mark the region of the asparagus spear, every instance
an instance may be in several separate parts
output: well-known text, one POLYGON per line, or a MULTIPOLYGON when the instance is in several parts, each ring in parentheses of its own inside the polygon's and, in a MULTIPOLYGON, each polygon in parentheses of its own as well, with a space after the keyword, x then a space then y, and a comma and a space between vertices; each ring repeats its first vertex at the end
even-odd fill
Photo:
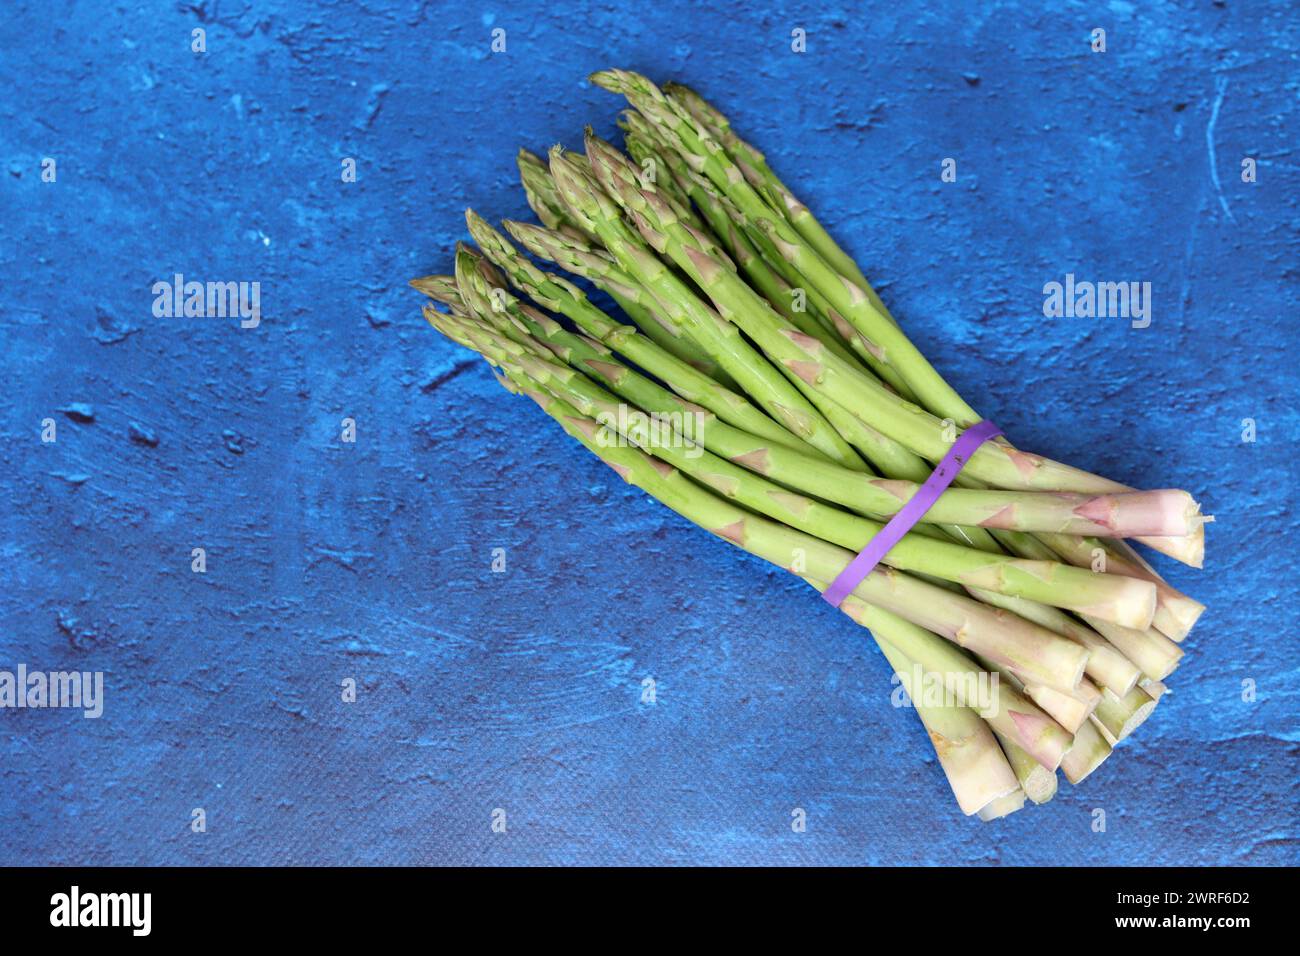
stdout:
POLYGON ((1092 716, 1094 721, 1112 746, 1123 740, 1147 719, 1156 706, 1157 700, 1139 686, 1123 697, 1118 697, 1108 691, 1103 691, 1102 698, 1092 716))
MULTIPOLYGON (((884 640, 905 653, 927 673, 943 676, 959 701, 979 713, 995 732, 1012 741, 1039 765, 1049 770, 1055 770, 1072 741, 1073 737, 1013 685, 1000 683, 994 688, 990 702, 971 695, 970 688, 979 688, 983 669, 963 651, 930 632, 851 595, 841 605, 841 610, 856 622, 869 629, 878 640, 884 640)), ((805 578, 816 590, 825 590, 826 584, 815 579, 805 578)))
POLYGON ((1056 795, 1058 784, 1055 772, 1043 766, 1018 744, 1013 740, 995 731, 996 735, 1025 795, 1036 804, 1044 804, 1056 795))
MULTIPOLYGON (((817 407, 830 413, 828 417, 839 435, 848 436, 854 446, 865 453, 874 466, 891 475, 919 482, 925 480, 931 470, 921 458, 869 426, 837 403, 823 403, 817 407)), ((507 221, 504 225, 508 232, 532 253, 552 261, 598 284, 607 280, 611 264, 609 259, 566 236, 526 224, 507 221)), ((694 298, 694 293, 686 289, 685 307, 704 309, 714 321, 721 321, 713 311, 694 298)), ((806 391, 807 384, 796 376, 791 379, 800 389, 806 391)), ((628 281, 638 281, 630 276, 628 281)))
POLYGON ((1163 680, 1176 669, 1185 653, 1179 646, 1154 628, 1137 629, 1125 627, 1084 613, 1083 619, 1141 669, 1145 677, 1159 681, 1163 680))
MULTIPOLYGON (((1050 534, 1038 536, 1048 547, 1063 559, 1082 567, 1091 567, 1096 558, 1096 550, 1100 548, 1105 554, 1105 572, 1130 576, 1151 582, 1157 588, 1157 606, 1152 625, 1173 641, 1183 641, 1205 609, 1204 605, 1174 589, 1142 563, 1128 558, 1107 548, 1106 543, 1090 537, 1076 537, 1069 534, 1050 534)), ((1190 527, 1199 524, 1199 506, 1185 516, 1190 527)), ((1166 530, 1155 534, 1169 534, 1166 530)))
POLYGON ((897 370, 925 406, 954 421, 963 428, 978 422, 979 416, 944 381, 893 322, 880 312, 862 287, 835 271, 781 215, 770 208, 729 158, 722 146, 691 120, 687 112, 671 103, 655 85, 642 75, 622 70, 609 70, 591 74, 592 83, 624 96, 661 134, 698 171, 709 177, 759 228, 768 233, 785 258, 821 292, 881 353, 883 360, 897 370))
MULTIPOLYGON (((632 295, 624 288, 615 286, 604 289, 640 329, 662 348, 727 387, 735 384, 725 372, 688 338, 684 336, 661 315, 654 304, 632 295)), ((517 154, 517 163, 528 203, 544 224, 550 228, 580 240, 588 238, 566 208, 559 196, 549 170, 539 157, 524 148, 517 154)))
MULTIPOLYGON (((1020 791, 1018 782, 990 729, 972 710, 962 707, 932 707, 926 705, 914 685, 910 660, 890 644, 881 642, 880 647, 906 690, 934 745, 941 766, 964 814, 973 815, 998 800, 1020 791)), ((998 816, 1004 808, 1000 804, 998 816)))
POLYGON ((1026 793, 1018 787, 1014 792, 993 800, 978 810, 978 815, 982 822, 989 822, 1009 815, 1023 808, 1027 797, 1026 793))
MULTIPOLYGON (((835 272, 780 214, 774 212, 751 186, 723 149, 679 104, 674 104, 646 77, 628 71, 610 70, 591 75, 593 83, 625 96, 677 151, 721 188, 759 228, 772 237, 774 246, 877 348, 882 359, 897 368, 924 407, 964 428, 978 420, 978 416, 940 376, 891 320, 873 306, 864 289, 835 272)), ((1203 557, 1203 531, 1185 537, 1143 536, 1138 539, 1163 553, 1199 568, 1203 557)), ((1115 482, 1089 475, 1086 484, 1061 483, 1057 489, 1101 493, 1133 490, 1115 482)), ((995 447, 1015 451, 1008 442, 986 444, 979 454, 988 455, 995 447)), ((974 475, 995 484, 1003 484, 998 479, 974 475)), ((896 439, 884 426, 875 426, 896 439)))
MULTIPOLYGON (((680 221, 673 209, 658 194, 640 189, 635 174, 622 155, 589 132, 586 140, 592 172, 604 188, 622 204, 648 242, 669 257, 708 294, 725 318, 736 323, 777 365, 791 371, 811 387, 858 415, 863 421, 922 457, 938 462, 955 439, 945 440, 946 425, 935 417, 888 391, 879 383, 828 351, 821 343, 791 327, 736 275, 717 249, 680 221)), ((973 477, 1004 488, 1058 490, 1103 494, 1130 489, 1105 479, 1002 444, 986 443, 973 455, 965 468, 973 477)))
POLYGON ((1061 769, 1069 782, 1076 785, 1098 768, 1111 754, 1112 749, 1094 723, 1087 721, 1075 732, 1074 742, 1062 760, 1061 769))
POLYGON ((509 276, 514 285, 544 306, 566 315, 586 333, 610 349, 619 351, 632 361, 673 388, 680 396, 713 412, 719 419, 766 441, 786 447, 802 449, 809 456, 826 461, 820 453, 769 418, 744 397, 726 388, 638 333, 637 329, 616 322, 590 302, 579 288, 561 277, 541 271, 521 256, 507 240, 471 210, 466 211, 470 231, 486 255, 509 276))
MULTIPOLYGON (((798 566, 802 572, 822 580, 832 580, 853 556, 849 551, 780 524, 739 509, 636 448, 599 440, 601 426, 549 393, 514 367, 505 371, 573 436, 630 482, 719 537, 780 567, 798 566)), ((1087 656, 1086 649, 1014 616, 990 612, 984 605, 885 567, 878 567, 853 592, 869 602, 1009 666, 1039 683, 1069 691, 1078 686, 1087 656)), ((475 332, 453 316, 427 312, 430 322, 463 335, 475 332)), ((521 348, 520 365, 528 365, 527 351, 521 348)))
MULTIPOLYGON (((529 326, 528 331, 554 349, 572 368, 598 377, 621 396, 648 413, 665 416, 668 422, 695 415, 701 426, 687 438, 703 442, 703 447, 788 487, 845 505, 867 516, 891 516, 918 491, 915 483, 873 478, 785 447, 768 448, 768 443, 706 415, 696 408, 619 362, 617 358, 555 324, 537 322, 529 311, 517 311, 514 298, 493 284, 495 279, 479 265, 476 269, 480 298, 504 303, 506 308, 529 326)), ((925 516, 927 521, 958 524, 1015 523, 1029 528, 1071 526, 1081 531, 1094 526, 1077 514, 1091 509, 1091 499, 1084 496, 948 489, 925 516)), ((604 401, 613 417, 618 417, 613 397, 595 392, 585 394, 585 401, 604 401)), ((565 306, 561 286, 546 304, 559 304, 568 314, 581 315, 572 302, 565 306)), ((471 229, 489 249, 492 238, 480 220, 471 229)), ((457 296, 453 278, 451 290, 438 297, 443 302, 457 296)), ((1135 517, 1148 513, 1148 507, 1136 501, 1135 517)), ((447 277, 428 277, 445 288, 447 277)), ((506 264, 512 261, 498 250, 497 260, 506 264)), ((1115 513, 1126 513, 1129 507, 1121 501, 1115 513)), ((459 254, 474 259, 473 252, 463 249, 459 254)), ((590 316, 583 316, 588 325, 595 325, 590 316)), ((612 336, 606 332, 601 339, 608 342, 612 336)))
POLYGON ((410 285, 420 291, 433 300, 449 304, 459 304, 459 296, 454 277, 438 275, 430 275, 410 280, 410 285))
POLYGON ((1085 677, 1079 687, 1069 694, 1051 688, 1029 684, 1025 686, 1025 693, 1065 729, 1072 733, 1076 732, 1081 724, 1089 718, 1101 700, 1102 692, 1085 677))
POLYGON ((983 589, 970 589, 971 594, 985 603, 1007 610, 1063 636, 1068 637, 1090 650, 1086 672, 1087 676, 1101 687, 1109 688, 1119 694, 1125 694, 1135 686, 1142 675, 1141 670, 1100 634, 1074 620, 1058 609, 1044 604, 1007 596, 983 589))
POLYGON ((517 164, 528 204, 545 226, 578 239, 587 239, 588 235, 566 207, 559 195, 547 164, 538 156, 526 149, 521 148, 517 155, 517 164))
POLYGON ((729 201, 717 193, 706 179, 691 172, 672 150, 662 150, 646 135, 635 131, 639 125, 632 114, 628 117, 630 128, 625 137, 628 152, 642 167, 656 170, 655 187, 663 192, 666 183, 675 183, 675 189, 669 192, 682 206, 693 201, 706 223, 691 222, 695 228, 705 231, 705 226, 719 241, 755 287, 783 316, 802 331, 817 338, 848 361, 855 361, 851 352, 839 343, 836 333, 806 309, 795 308, 795 290, 782 276, 778 275, 733 221, 725 206, 729 201))
POLYGON ((763 154, 736 134, 727 118, 691 88, 682 84, 670 83, 663 87, 668 98, 684 107, 724 148, 727 154, 742 172, 748 181, 768 202, 769 206, 785 215, 795 229, 831 267, 863 288, 879 311, 888 316, 888 312, 851 256, 845 253, 818 221, 806 205, 799 201, 769 167, 763 154))
POLYGON ((1005 686, 1013 687, 1036 704, 1066 731, 1072 734, 1093 711, 1101 699, 1101 691, 1085 676, 1078 686, 1068 693, 1036 684, 1002 664, 976 655, 975 659, 980 666, 992 673, 998 673, 1005 686))
POLYGON ((614 258, 653 293, 674 322, 678 323, 744 390, 790 431, 817 447, 833 459, 854 468, 865 467, 857 454, 804 396, 730 325, 697 301, 687 286, 624 224, 618 207, 604 194, 587 167, 556 147, 551 152, 551 170, 562 198, 587 230, 595 231, 614 258))

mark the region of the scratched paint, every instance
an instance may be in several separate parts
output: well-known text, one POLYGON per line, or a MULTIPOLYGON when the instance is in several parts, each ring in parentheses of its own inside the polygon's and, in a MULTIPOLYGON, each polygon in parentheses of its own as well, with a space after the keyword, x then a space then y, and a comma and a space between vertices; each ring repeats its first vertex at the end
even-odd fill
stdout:
POLYGON ((1114 3, 1044 12, 1038 4, 829 6, 555 2, 540 10, 407 4, 75 7, 50 18, 45 5, 16 0, 0 23, 4 371, 0 664, 105 672, 103 718, 59 710, 0 711, 0 863, 1296 863, 1297 662, 1292 554, 1297 326, 1294 60, 1300 29, 1283 2, 1235 6, 1114 3), (1188 487, 1218 516, 1204 573, 1157 561, 1173 582, 1210 605, 1154 718, 1084 785, 990 826, 959 817, 917 720, 889 706, 888 669, 863 633, 792 580, 702 534, 618 480, 421 322, 406 277, 447 269, 467 202, 491 219, 528 214, 512 173, 517 146, 578 145, 584 122, 613 138, 619 101, 583 82, 588 71, 616 64, 691 83, 719 104, 864 265, 916 341, 958 388, 1022 446, 1143 487, 1188 487), (1042 286, 1066 275, 1153 283, 1153 323, 1042 317, 1042 286), (262 321, 153 316, 151 286, 180 272, 199 281, 260 282, 262 321), (1092 28, 1107 29, 1107 52, 1089 51, 1092 28), (789 52, 794 27, 807 30, 807 53, 789 52), (1246 156, 1258 159, 1258 183, 1240 181, 1246 156), (491 30, 505 29, 506 52, 491 54, 491 30), (492 548, 505 548, 506 572, 491 572, 492 548), (942 160, 956 160, 956 182, 940 182, 942 160))

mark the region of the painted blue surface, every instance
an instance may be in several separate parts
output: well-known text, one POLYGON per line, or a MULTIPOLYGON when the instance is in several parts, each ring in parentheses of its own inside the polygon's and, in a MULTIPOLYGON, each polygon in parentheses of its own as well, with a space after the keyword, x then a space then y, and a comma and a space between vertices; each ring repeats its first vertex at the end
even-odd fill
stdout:
POLYGON ((1297 625, 1293 495, 1297 485, 1297 22, 1288 4, 1040 4, 807 5, 552 3, 532 13, 472 4, 46 4, 17 0, 0 17, 0 275, 3 286, 3 561, 0 565, 0 666, 105 671, 107 701, 99 721, 59 710, 0 710, 0 863, 722 863, 1280 864, 1297 862, 1297 625), (859 259, 917 342, 955 384, 1023 446, 1142 487, 1188 487, 1218 516, 1203 573, 1157 560, 1172 581, 1209 604, 1168 702, 1083 786, 989 826, 960 817, 915 717, 890 707, 887 666, 863 633, 790 579, 704 535, 625 485, 423 324, 407 277, 447 269, 467 203, 491 219, 527 214, 512 163, 517 146, 579 145, 584 122, 612 137, 619 100, 583 82, 588 71, 614 64, 693 84, 722 107, 859 259), (1151 281, 1154 320, 1140 331, 1117 319, 1043 319, 1042 285, 1070 272, 1087 279, 1151 281), (155 318, 151 285, 178 272, 197 280, 261 282, 262 325, 242 330, 232 318, 155 318), (1258 158, 1258 183, 1240 181, 1244 156, 1258 158), (808 53, 789 52, 794 27, 808 30, 808 53), (1107 29, 1107 53, 1089 51, 1091 28, 1107 29), (958 160, 957 183, 939 182, 944 157, 958 160), (490 572, 495 547, 507 548, 507 574, 490 572), (207 54, 190 52, 192 29, 206 29, 207 54), (507 52, 490 54, 492 29, 506 29, 507 52), (343 158, 357 159, 358 181, 340 182, 343 158), (356 419, 357 443, 339 441, 343 418, 356 419), (207 549, 207 573, 190 571, 194 547, 207 549), (643 678, 657 681, 657 703, 641 704, 643 678), (791 832, 794 807, 808 811, 807 833, 791 832), (358 681, 357 703, 340 701, 343 679, 358 681), (207 833, 190 832, 193 809, 207 811, 207 833), (1107 833, 1091 831, 1094 807, 1108 811, 1107 833), (42 158, 57 160, 57 181, 41 182, 42 158), (490 831, 493 809, 507 811, 507 833, 490 831), (43 419, 57 421, 57 441, 41 442, 43 419), (1244 418, 1257 422, 1258 441, 1241 441, 1244 418))

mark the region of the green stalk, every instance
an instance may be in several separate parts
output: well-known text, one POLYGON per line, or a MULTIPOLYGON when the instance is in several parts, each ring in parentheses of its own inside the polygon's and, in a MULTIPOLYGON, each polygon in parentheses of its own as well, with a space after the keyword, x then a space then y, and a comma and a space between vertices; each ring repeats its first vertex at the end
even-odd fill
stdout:
MULTIPOLYGON (((944 456, 956 437, 944 438, 951 429, 931 414, 893 394, 877 381, 830 353, 820 342, 790 326, 731 270, 707 241, 681 222, 672 208, 657 193, 641 190, 624 157, 590 133, 586 139, 593 174, 635 221, 648 242, 682 268, 712 300, 724 318, 736 324, 776 364, 850 411, 874 428, 923 458, 936 462, 944 456)), ((965 469, 971 477, 1008 489, 1073 491, 1104 494, 1128 489, 1102 478, 1002 444, 986 442, 970 459, 965 469)))
POLYGON ((1118 694, 1125 694, 1135 686, 1142 675, 1141 670, 1108 641, 1095 631, 1077 622, 1055 607, 980 589, 971 589, 970 593, 983 602, 1009 611, 1076 642, 1090 650, 1086 672, 1087 676, 1101 687, 1111 689, 1118 694))
MULTIPOLYGON (((717 142, 680 105, 671 103, 648 78, 628 71, 612 70, 591 75, 592 83, 625 96, 677 151, 725 192, 754 224, 770 236, 778 251, 852 323, 879 351, 881 359, 899 370, 923 407, 965 429, 980 418, 947 384, 892 321, 872 305, 863 288, 835 272, 781 215, 770 209, 717 142)), ((1127 486, 1060 465, 1015 450, 1008 442, 986 443, 967 468, 976 478, 1003 487, 1105 493, 1131 491, 1127 486), (1024 480, 1048 481, 1047 486, 1015 484, 1014 467, 1002 479, 978 473, 992 466, 993 454, 1006 454, 1008 464, 1021 466, 1024 480), (986 461, 974 467, 982 456, 986 461)), ((1144 536, 1138 540, 1181 561, 1199 567, 1203 557, 1203 528, 1188 537, 1144 536)), ((869 424, 906 445, 905 440, 881 423, 868 418, 869 424)), ((934 461, 939 460, 913 446, 912 450, 934 461)), ((826 362, 825 374, 834 374, 833 362, 826 362)))
POLYGON ((936 751, 941 766, 963 813, 970 817, 997 800, 1019 791, 1019 784, 989 727, 974 711, 964 707, 928 706, 914 683, 912 662, 900 651, 887 642, 877 641, 911 700, 913 708, 924 724, 936 751))
MULTIPOLYGON (((600 438, 602 427, 516 370, 507 366, 505 371, 573 436, 625 478, 678 513, 725 540, 769 562, 821 580, 833 580, 853 556, 850 551, 737 508, 642 451, 600 438)), ((989 611, 984 605, 885 567, 878 567, 852 592, 867 601, 1027 675, 1031 680, 1068 691, 1078 686, 1088 654, 1084 649, 1028 622, 989 611)), ((463 320, 431 311, 429 321, 462 335, 463 320)), ((521 347, 520 364, 526 366, 534 359, 521 347)))
POLYGON ((1094 721, 1112 746, 1127 737, 1151 715, 1158 701, 1142 688, 1138 687, 1122 698, 1116 696, 1108 691, 1103 692, 1102 699, 1092 716, 1094 721))
POLYGON ((1085 677, 1079 688, 1070 694, 1050 688, 1031 684, 1025 686, 1025 693, 1067 731, 1073 734, 1088 719, 1099 704, 1103 693, 1085 677))
MULTIPOLYGON (((816 338, 846 361, 855 362, 853 354, 809 312, 794 309, 794 289, 772 270, 750 242, 734 225, 721 204, 726 201, 716 194, 710 195, 712 187, 700 177, 691 177, 688 169, 675 174, 669 167, 669 163, 634 135, 628 134, 627 141, 629 155, 644 167, 648 164, 663 171, 657 174, 657 188, 662 189, 664 182, 679 182, 677 175, 683 176, 679 183, 687 190, 686 196, 702 214, 709 233, 721 243, 730 257, 745 274, 757 292, 799 330, 816 338)), ((700 224, 692 223, 692 227, 705 231, 700 224)))
POLYGON ((1110 756, 1112 749, 1094 723, 1088 721, 1083 724, 1075 734, 1073 744, 1062 760, 1060 768, 1070 783, 1076 785, 1088 776, 1110 756))
POLYGON ((540 157, 522 147, 517 154, 517 164, 528 204, 544 225, 550 229, 581 239, 589 238, 580 223, 570 212, 559 195, 547 164, 540 157))
MULTIPOLYGON (((999 682, 989 701, 980 700, 977 693, 981 680, 988 681, 989 673, 957 647, 926 630, 850 595, 839 608, 856 622, 870 630, 879 642, 884 641, 906 654, 927 673, 938 675, 961 703, 979 713, 997 733, 1014 742, 1038 764, 1049 770, 1055 770, 1073 738, 1013 685, 999 682)), ((826 583, 805 577, 816 590, 825 591, 826 583)))
POLYGON ((1026 801, 1026 794, 1019 786, 1015 791, 1002 797, 992 800, 978 811, 978 815, 981 821, 988 822, 1005 817, 1023 808, 1026 801))
MULTIPOLYGON (((644 410, 623 406, 616 398, 574 369, 553 361, 531 357, 523 363, 522 371, 565 402, 715 491, 777 521, 857 553, 881 531, 883 525, 789 491, 692 443, 692 435, 681 432, 681 422, 669 420, 667 440, 652 440, 644 410)), ((1132 579, 1103 575, 1065 565, 1018 559, 908 534, 885 555, 884 563, 901 570, 914 570, 970 587, 979 587, 1068 609, 1083 610, 1120 621, 1141 621, 1149 618, 1152 596, 1149 584, 1132 579)), ((462 292, 481 310, 487 299, 486 289, 474 294, 472 283, 479 275, 469 277, 470 287, 462 283, 462 292)), ((485 347, 503 348, 504 341, 485 329, 485 347)), ((488 353, 502 364, 510 359, 505 352, 488 353)))
MULTIPOLYGON (((612 285, 603 288, 641 330, 663 349, 729 388, 736 383, 695 344, 662 316, 653 300, 629 293, 628 288, 612 285)), ((540 158, 526 149, 521 149, 516 158, 528 204, 548 228, 584 242, 589 238, 560 198, 550 171, 540 158)))
POLYGON ((1069 534, 1049 534, 1038 536, 1047 546, 1064 560, 1081 567, 1090 567, 1096 564, 1099 552, 1104 560, 1104 571, 1148 581, 1157 588, 1157 602, 1152 626, 1174 641, 1184 640, 1205 609, 1204 605, 1174 589, 1142 563, 1128 558, 1107 547, 1107 543, 1091 537, 1076 537, 1069 534))
POLYGON ((450 305, 454 302, 459 304, 459 296, 454 277, 441 275, 430 275, 410 280, 409 284, 433 300, 450 305))
POLYGON ((855 451, 805 397, 731 326, 697 300, 691 290, 624 225, 619 207, 606 196, 585 165, 574 160, 557 147, 551 152, 551 170, 562 197, 585 227, 595 231, 618 263, 652 292, 674 322, 680 325, 749 395, 791 431, 842 464, 859 469, 864 465, 855 451))
POLYGON ((691 120, 688 112, 671 103, 655 85, 642 75, 618 69, 591 74, 592 83, 625 96, 677 151, 727 195, 754 224, 768 234, 783 257, 829 300, 861 333, 879 349, 884 361, 898 370, 922 404, 965 428, 980 418, 938 374, 895 324, 874 305, 864 288, 831 267, 782 215, 769 207, 727 155, 725 148, 691 120))
POLYGON ((1002 680, 1032 701, 1068 733, 1072 735, 1094 710, 1101 698, 1101 693, 1091 681, 1085 676, 1077 687, 1068 693, 1032 683, 1005 666, 977 655, 976 662, 986 670, 998 673, 1002 680))
POLYGON ((1036 804, 1040 805, 1051 800, 1057 792, 1058 784, 1055 772, 1045 767, 1014 740, 994 731, 1025 795, 1036 804))
POLYGON ((789 432, 740 395, 723 386, 639 333, 635 328, 617 322, 590 302, 581 289, 561 277, 537 269, 500 234, 470 210, 467 214, 470 231, 486 255, 504 271, 514 285, 540 304, 568 317, 587 334, 611 350, 615 350, 668 385, 683 398, 706 408, 721 420, 766 442, 803 451, 801 457, 827 461, 821 453, 789 432))
POLYGON ((888 316, 888 312, 852 257, 843 251, 810 211, 772 171, 762 153, 737 135, 726 117, 692 89, 682 84, 670 83, 663 87, 668 99, 681 105, 720 143, 751 185, 767 200, 770 207, 782 213, 796 230, 831 267, 863 288, 877 309, 888 316))
MULTIPOLYGON (((503 225, 513 238, 535 255, 558 264, 568 271, 587 279, 620 303, 642 332, 656 328, 667 331, 678 339, 696 346, 650 290, 622 268, 609 253, 592 245, 586 237, 578 237, 530 224, 505 219, 503 225)), ((664 348, 656 335, 651 339, 664 348)), ((735 389, 728 379, 726 388, 735 389)), ((676 350, 666 349, 676 356, 676 350)))

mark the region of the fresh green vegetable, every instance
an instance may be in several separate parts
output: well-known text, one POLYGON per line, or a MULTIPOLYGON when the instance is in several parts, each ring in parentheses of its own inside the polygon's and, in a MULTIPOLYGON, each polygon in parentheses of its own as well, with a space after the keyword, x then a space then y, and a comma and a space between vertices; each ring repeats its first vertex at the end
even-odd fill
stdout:
MULTIPOLYGON (((584 155, 553 147, 546 161, 524 149, 516 156, 525 197, 543 225, 506 221, 504 229, 523 249, 470 210, 465 217, 477 247, 458 246, 452 275, 428 275, 410 282, 433 302, 423 314, 445 337, 484 356, 505 388, 531 398, 573 438, 626 479, 698 526, 822 590, 912 497, 962 431, 980 418, 915 347, 850 256, 720 111, 684 85, 658 87, 639 74, 611 69, 591 77, 598 85, 625 95, 634 109, 620 119, 631 159, 587 130, 584 155), (622 316, 602 311, 575 282, 530 262, 525 251, 591 283, 612 297, 622 316)), ((870 631, 918 710, 962 812, 989 821, 1053 798, 1058 766, 1073 785, 1088 777, 1152 712, 1204 606, 1173 588, 1128 545, 1130 538, 1199 568, 1208 520, 1182 490, 1140 491, 996 440, 980 446, 955 481, 839 607, 870 631)))

